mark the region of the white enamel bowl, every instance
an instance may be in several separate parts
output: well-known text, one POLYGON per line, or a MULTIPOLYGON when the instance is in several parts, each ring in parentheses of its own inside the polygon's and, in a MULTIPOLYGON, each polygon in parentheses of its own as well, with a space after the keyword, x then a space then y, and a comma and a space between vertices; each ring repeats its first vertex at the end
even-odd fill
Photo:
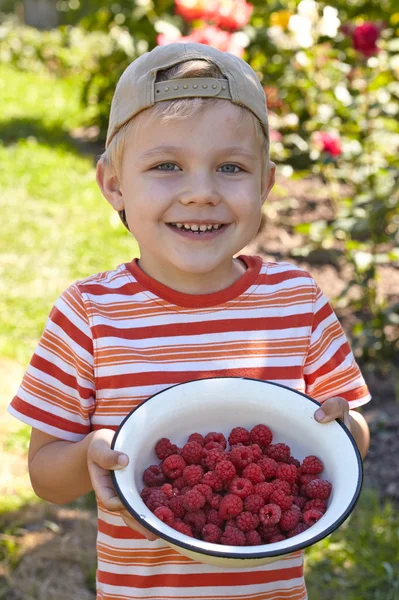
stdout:
POLYGON ((127 454, 130 460, 127 468, 111 472, 115 487, 123 503, 134 518, 180 553, 201 562, 222 567, 242 568, 258 566, 276 561, 283 556, 314 544, 327 536, 340 526, 353 510, 360 493, 363 478, 362 461, 353 437, 340 420, 324 424, 316 423, 313 414, 320 404, 309 397, 284 386, 270 382, 243 378, 212 378, 191 381, 170 387, 144 401, 123 420, 114 437, 112 447, 127 454), (147 467, 160 462, 154 451, 155 443, 164 436, 181 447, 187 440, 189 434, 195 432, 205 434, 210 431, 219 431, 227 436, 234 427, 241 426, 249 429, 259 423, 267 424, 273 432, 273 443, 283 442, 290 446, 292 455, 301 462, 306 455, 317 455, 325 465, 321 477, 330 481, 333 487, 328 503, 328 510, 318 522, 301 534, 279 542, 256 546, 237 547, 209 543, 188 537, 163 523, 147 508, 140 496, 143 485, 142 474, 147 467))

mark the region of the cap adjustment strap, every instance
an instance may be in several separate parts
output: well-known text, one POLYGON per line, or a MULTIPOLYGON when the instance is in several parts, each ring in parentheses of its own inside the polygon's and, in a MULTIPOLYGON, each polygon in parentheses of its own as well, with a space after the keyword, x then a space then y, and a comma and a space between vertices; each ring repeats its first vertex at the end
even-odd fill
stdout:
POLYGON ((190 97, 212 97, 232 100, 232 97, 230 93, 228 80, 224 79, 219 79, 207 77, 202 78, 188 78, 168 80, 155 83, 155 88, 154 97, 155 102, 160 101, 183 98, 190 97))

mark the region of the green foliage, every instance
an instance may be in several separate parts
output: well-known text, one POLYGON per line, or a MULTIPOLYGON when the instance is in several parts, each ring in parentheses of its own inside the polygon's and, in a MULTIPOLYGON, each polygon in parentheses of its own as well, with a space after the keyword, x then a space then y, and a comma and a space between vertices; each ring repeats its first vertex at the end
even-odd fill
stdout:
POLYGON ((31 426, 24 425, 16 431, 12 432, 5 436, 3 444, 5 451, 12 452, 18 454, 27 454, 29 448, 29 444, 31 431, 31 426))

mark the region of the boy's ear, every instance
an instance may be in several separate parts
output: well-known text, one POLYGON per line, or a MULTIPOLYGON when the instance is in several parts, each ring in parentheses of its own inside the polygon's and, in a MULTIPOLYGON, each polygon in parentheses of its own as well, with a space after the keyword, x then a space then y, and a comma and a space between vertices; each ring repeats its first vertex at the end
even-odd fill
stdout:
POLYGON ((274 185, 275 181, 275 175, 276 167, 275 162, 269 161, 269 165, 265 170, 262 181, 261 196, 261 200, 262 204, 265 202, 270 192, 274 185))
POLYGON ((120 211, 124 209, 124 202, 120 187, 120 183, 113 169, 107 166, 100 160, 97 164, 96 169, 96 180, 103 195, 116 211, 120 211))

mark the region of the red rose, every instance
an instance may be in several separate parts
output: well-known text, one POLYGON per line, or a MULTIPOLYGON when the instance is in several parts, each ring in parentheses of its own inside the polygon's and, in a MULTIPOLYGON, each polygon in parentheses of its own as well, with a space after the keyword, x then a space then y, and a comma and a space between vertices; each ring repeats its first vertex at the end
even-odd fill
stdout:
POLYGON ((329 154, 333 156, 337 156, 342 153, 341 142, 339 137, 337 134, 324 132, 318 132, 314 134, 314 140, 317 146, 321 151, 329 154))
POLYGON ((380 34, 380 27, 376 24, 372 22, 366 22, 355 27, 352 33, 352 37, 354 48, 360 52, 366 57, 368 57, 377 54, 380 50, 376 44, 380 34))

